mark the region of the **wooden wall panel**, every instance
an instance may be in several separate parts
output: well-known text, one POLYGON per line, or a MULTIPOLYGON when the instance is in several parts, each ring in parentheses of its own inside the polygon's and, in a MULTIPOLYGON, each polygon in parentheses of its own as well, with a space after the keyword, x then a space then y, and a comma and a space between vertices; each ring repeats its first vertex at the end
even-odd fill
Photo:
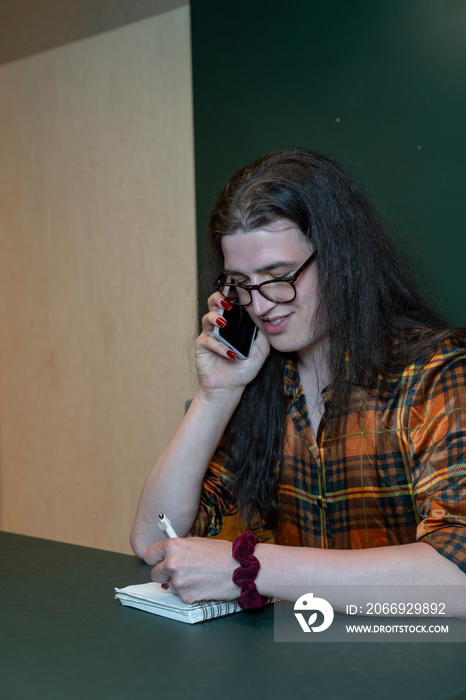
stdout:
POLYGON ((195 250, 189 7, 185 7, 0 68, 0 429, 1 527, 6 530, 124 552, 129 551, 129 531, 144 477, 183 415, 185 400, 193 394, 193 374, 189 356, 195 329, 195 250))

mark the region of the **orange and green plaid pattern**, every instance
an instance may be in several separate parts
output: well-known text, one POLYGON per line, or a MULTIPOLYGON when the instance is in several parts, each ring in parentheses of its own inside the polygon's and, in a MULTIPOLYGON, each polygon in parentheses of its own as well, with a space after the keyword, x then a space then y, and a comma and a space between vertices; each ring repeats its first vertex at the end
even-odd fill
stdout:
MULTIPOLYGON (((284 390, 290 400, 284 447, 284 462, 279 487, 281 527, 273 541, 280 544, 339 549, 365 548, 408 543, 420 540, 427 542, 466 571, 466 338, 454 336, 441 343, 429 360, 412 363, 403 372, 381 378, 377 392, 354 385, 350 403, 358 408, 336 417, 323 416, 316 440, 309 418, 296 364, 289 359, 285 365, 284 390)), ((193 529, 193 535, 218 535, 223 528, 224 516, 234 514, 237 510, 231 496, 232 474, 228 471, 228 456, 219 447, 206 473, 198 518, 193 529)))

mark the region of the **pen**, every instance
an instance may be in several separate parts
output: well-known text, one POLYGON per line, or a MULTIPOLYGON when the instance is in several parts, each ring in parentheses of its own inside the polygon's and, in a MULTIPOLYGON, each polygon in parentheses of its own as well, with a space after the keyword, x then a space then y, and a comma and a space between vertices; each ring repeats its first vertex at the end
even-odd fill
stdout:
POLYGON ((160 528, 164 533, 167 538, 176 538, 178 537, 169 520, 167 516, 164 515, 164 513, 159 513, 158 516, 159 520, 158 524, 160 528))

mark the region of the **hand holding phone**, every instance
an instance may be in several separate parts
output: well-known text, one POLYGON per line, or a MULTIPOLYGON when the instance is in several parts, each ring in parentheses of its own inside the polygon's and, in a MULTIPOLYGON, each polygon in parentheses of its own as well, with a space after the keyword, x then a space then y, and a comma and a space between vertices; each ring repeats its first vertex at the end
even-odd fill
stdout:
POLYGON ((214 337, 222 342, 236 354, 239 359, 244 360, 248 359, 251 354, 254 340, 257 334, 258 329, 246 310, 243 306, 233 305, 231 309, 227 311, 222 309, 220 312, 227 323, 224 328, 214 327, 214 337))

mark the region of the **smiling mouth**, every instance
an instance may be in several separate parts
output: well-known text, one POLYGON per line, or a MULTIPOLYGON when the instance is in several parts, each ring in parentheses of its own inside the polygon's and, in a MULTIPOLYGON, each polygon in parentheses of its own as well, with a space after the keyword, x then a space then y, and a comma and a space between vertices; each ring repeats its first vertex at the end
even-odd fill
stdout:
POLYGON ((286 320, 293 314, 289 313, 288 313, 282 316, 278 316, 271 318, 263 318, 261 319, 263 323, 268 325, 275 326, 279 325, 282 322, 286 320))
POLYGON ((286 316, 282 317, 278 317, 273 319, 265 319, 265 323, 267 323, 273 325, 278 325, 278 323, 282 321, 286 316))

